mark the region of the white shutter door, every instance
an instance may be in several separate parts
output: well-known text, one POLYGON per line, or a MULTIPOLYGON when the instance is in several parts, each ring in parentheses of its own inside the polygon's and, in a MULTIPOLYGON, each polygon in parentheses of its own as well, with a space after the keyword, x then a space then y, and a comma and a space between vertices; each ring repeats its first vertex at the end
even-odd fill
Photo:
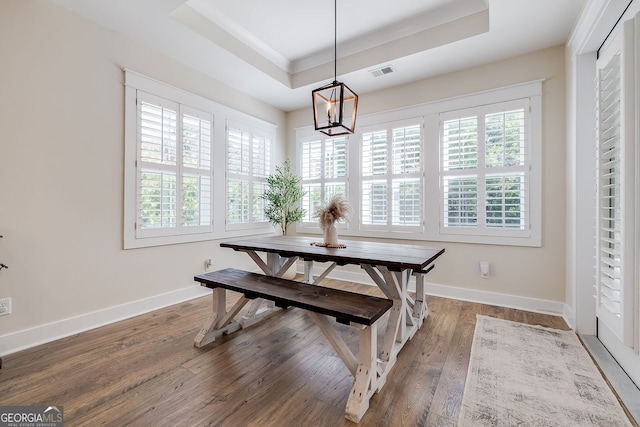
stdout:
POLYGON ((629 48, 628 41, 632 40, 633 27, 626 25, 601 53, 597 63, 597 94, 598 100, 597 139, 597 212, 596 291, 596 316, 626 346, 633 346, 634 318, 634 248, 635 206, 633 189, 635 180, 634 171, 633 62, 633 50, 629 48))

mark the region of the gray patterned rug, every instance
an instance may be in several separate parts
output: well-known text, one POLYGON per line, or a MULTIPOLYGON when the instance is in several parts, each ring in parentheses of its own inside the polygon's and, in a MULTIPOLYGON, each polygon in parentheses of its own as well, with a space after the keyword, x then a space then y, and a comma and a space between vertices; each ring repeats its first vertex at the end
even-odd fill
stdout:
POLYGON ((631 425, 617 399, 605 382, 589 355, 573 332, 539 327, 478 315, 458 427, 479 426, 599 426, 606 427, 631 425))

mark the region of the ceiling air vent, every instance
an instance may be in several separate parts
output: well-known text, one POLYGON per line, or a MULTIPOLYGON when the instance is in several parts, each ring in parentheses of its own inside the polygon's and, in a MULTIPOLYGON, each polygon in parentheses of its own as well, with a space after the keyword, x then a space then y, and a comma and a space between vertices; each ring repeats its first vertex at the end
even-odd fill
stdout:
POLYGON ((394 72, 394 69, 390 66, 385 66, 377 69, 371 70, 370 69, 370 73, 375 77, 378 77, 384 75, 389 74, 394 72))

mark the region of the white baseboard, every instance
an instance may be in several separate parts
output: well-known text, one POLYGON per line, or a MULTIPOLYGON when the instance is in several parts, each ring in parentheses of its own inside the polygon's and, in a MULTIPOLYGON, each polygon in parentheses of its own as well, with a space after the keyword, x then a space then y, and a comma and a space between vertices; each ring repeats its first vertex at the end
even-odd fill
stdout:
MULTIPOLYGON (((18 351, 122 320, 185 301, 210 294, 210 290, 199 286, 194 286, 163 294, 105 309, 0 336, 0 356, 10 354, 18 351)), ((426 282, 426 292, 430 295, 524 310, 559 316, 563 317, 568 324, 572 326, 573 313, 565 303, 503 294, 445 285, 434 284, 426 282)), ((374 285, 367 273, 336 269, 330 274, 331 278, 365 284, 374 285)), ((303 273, 300 268, 297 273, 303 273)))
POLYGON ((564 303, 564 308, 562 316, 565 321, 569 327, 573 330, 575 330, 575 313, 573 309, 568 305, 564 303))
MULTIPOLYGON (((425 281, 426 293, 431 295, 472 302, 517 309, 563 317, 566 322, 571 326, 572 313, 568 306, 563 302, 559 302, 512 295, 491 292, 447 285, 436 284, 425 281)), ((373 282, 366 273, 361 273, 346 271, 335 269, 329 276, 332 278, 373 285, 373 282)), ((415 282, 413 277, 409 287, 415 289, 415 282)))
POLYGON ((89 313, 0 336, 0 356, 6 355, 38 345, 49 342, 112 323, 185 301, 203 296, 211 293, 210 289, 195 285, 186 288, 163 294, 89 313))
POLYGON ((561 302, 551 301, 505 294, 477 290, 450 286, 426 283, 426 291, 428 295, 439 296, 454 299, 497 306, 563 317, 565 304, 561 302))

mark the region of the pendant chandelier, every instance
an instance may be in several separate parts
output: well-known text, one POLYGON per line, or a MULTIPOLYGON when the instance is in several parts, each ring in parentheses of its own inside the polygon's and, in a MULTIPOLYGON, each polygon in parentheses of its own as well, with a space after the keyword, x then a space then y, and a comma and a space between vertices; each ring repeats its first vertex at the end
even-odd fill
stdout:
POLYGON ((314 121, 315 129, 329 136, 333 136, 349 134, 354 132, 355 126, 358 97, 359 96, 343 83, 337 81, 337 0, 334 0, 334 81, 329 84, 312 91, 314 121))

